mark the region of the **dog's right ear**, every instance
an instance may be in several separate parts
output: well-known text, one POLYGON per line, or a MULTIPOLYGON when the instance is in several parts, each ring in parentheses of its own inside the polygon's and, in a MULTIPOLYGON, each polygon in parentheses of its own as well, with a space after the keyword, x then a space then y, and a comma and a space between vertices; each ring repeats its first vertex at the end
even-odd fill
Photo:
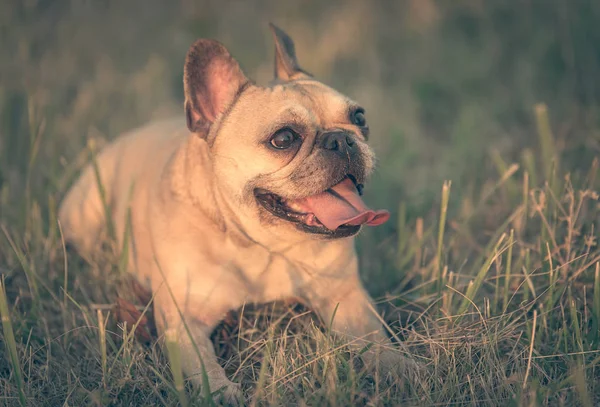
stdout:
POLYGON ((241 69, 237 61, 233 58, 222 44, 214 40, 200 39, 195 42, 188 51, 184 67, 184 78, 185 110, 187 125, 189 130, 205 138, 211 125, 228 107, 236 98, 243 89, 247 87, 250 82, 241 69))
POLYGON ((295 45, 290 36, 281 29, 272 23, 270 23, 270 28, 273 34, 275 43, 275 65, 274 74, 275 78, 285 82, 296 79, 311 77, 311 75, 300 67, 296 56, 295 45))

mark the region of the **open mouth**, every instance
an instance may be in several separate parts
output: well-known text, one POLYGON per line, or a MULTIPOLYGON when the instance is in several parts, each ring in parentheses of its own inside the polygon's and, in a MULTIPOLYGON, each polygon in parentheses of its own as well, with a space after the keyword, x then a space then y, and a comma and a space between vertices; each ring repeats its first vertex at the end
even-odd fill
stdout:
POLYGON ((296 224, 302 230, 309 233, 319 234, 337 238, 351 236, 357 233, 362 225, 377 226, 389 220, 389 212, 382 210, 373 210, 367 207, 361 198, 362 192, 362 185, 358 184, 355 177, 349 174, 344 179, 321 193, 298 199, 286 199, 278 195, 262 189, 256 189, 254 192, 257 200, 267 211, 280 218, 296 224))

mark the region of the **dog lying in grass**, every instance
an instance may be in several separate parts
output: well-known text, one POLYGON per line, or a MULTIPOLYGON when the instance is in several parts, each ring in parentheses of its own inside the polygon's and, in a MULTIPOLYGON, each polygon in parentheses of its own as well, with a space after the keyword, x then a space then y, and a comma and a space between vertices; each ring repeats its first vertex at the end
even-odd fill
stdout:
POLYGON ((226 313, 246 303, 261 303, 296 297, 313 309, 358 350, 372 344, 361 356, 367 364, 389 372, 401 367, 403 358, 393 349, 369 297, 360 282, 353 238, 363 226, 378 226, 389 219, 388 211, 371 209, 362 201, 363 187, 374 167, 374 155, 367 143, 369 132, 365 111, 358 103, 315 79, 298 65, 293 41, 280 29, 272 25, 275 41, 275 80, 267 87, 257 86, 248 79, 224 46, 213 40, 200 39, 191 46, 184 65, 185 119, 150 124, 120 137, 106 147, 78 179, 63 201, 58 215, 66 238, 83 253, 92 253, 110 221, 121 246, 127 234, 130 272, 153 293, 157 332, 176 339, 182 355, 184 373, 199 386, 205 371, 211 391, 221 390, 225 402, 234 404, 240 395, 239 385, 231 382, 218 362, 209 335, 226 313))

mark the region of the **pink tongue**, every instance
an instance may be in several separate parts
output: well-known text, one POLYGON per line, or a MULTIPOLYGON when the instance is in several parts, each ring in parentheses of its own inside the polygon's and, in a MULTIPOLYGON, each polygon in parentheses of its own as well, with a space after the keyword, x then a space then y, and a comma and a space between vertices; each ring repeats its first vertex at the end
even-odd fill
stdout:
MULTIPOLYGON (((374 211, 367 207, 361 198, 354 184, 350 179, 346 179, 322 193, 296 201, 299 204, 308 212, 314 214, 319 221, 326 227, 331 230, 335 230, 342 225, 359 225, 366 224, 372 226, 380 225, 386 222, 390 216, 389 212, 385 210, 380 210, 374 211)), ((309 224, 313 223, 311 218, 309 215, 309 224)))

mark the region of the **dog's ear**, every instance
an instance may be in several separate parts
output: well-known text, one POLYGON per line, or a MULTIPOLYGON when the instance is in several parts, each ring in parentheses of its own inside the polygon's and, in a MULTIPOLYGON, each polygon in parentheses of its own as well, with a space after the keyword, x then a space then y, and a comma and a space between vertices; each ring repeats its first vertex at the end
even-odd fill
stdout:
POLYGON ((296 57, 294 41, 282 30, 270 22, 271 30, 274 36, 275 44, 275 67, 274 71, 276 80, 287 81, 304 77, 312 77, 309 73, 300 68, 296 57))
POLYGON ((214 40, 200 39, 195 42, 188 51, 184 67, 184 79, 185 109, 187 125, 190 131, 206 137, 210 126, 227 108, 250 82, 241 69, 237 61, 233 58, 222 44, 214 40))

